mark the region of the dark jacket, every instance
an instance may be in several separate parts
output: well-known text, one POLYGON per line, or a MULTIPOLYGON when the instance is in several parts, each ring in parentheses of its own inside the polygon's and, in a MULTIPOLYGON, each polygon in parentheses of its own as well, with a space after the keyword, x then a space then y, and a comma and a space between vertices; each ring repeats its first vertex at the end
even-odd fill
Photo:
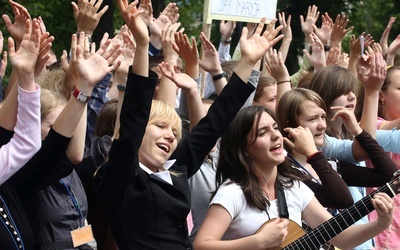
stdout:
POLYGON ((187 179, 197 171, 205 158, 248 97, 254 88, 246 84, 234 73, 228 84, 211 107, 208 113, 178 146, 171 158, 177 160, 171 168, 178 175, 171 175, 173 186, 154 175, 149 175, 140 168, 138 158, 138 151, 146 128, 151 106, 151 101, 157 81, 157 76, 151 72, 149 77, 145 77, 129 74, 121 115, 120 138, 113 141, 110 151, 108 163, 101 167, 94 178, 94 188, 96 195, 100 196, 107 207, 109 220, 116 240, 120 249, 188 249, 193 248, 187 231, 186 218, 190 210, 190 191, 187 179))

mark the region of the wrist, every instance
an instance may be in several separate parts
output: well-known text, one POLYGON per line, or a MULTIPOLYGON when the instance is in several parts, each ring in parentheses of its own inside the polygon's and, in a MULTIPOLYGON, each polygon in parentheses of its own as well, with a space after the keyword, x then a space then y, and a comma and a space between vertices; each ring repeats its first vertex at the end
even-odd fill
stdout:
POLYGON ((315 151, 315 152, 307 156, 306 157, 306 161, 308 164, 310 160, 314 157, 320 154, 322 154, 322 151, 315 151))
POLYGON ((213 81, 217 81, 223 78, 226 78, 227 76, 226 72, 223 71, 217 74, 213 75, 212 76, 213 81))
POLYGON ((86 103, 89 101, 91 95, 91 91, 89 91, 86 89, 83 90, 83 91, 79 89, 81 87, 75 86, 74 87, 72 91, 72 95, 71 96, 79 101, 79 102, 86 103))
POLYGON ((232 39, 230 36, 229 38, 225 39, 227 38, 223 38, 219 41, 222 43, 226 45, 231 44, 232 40, 232 39))

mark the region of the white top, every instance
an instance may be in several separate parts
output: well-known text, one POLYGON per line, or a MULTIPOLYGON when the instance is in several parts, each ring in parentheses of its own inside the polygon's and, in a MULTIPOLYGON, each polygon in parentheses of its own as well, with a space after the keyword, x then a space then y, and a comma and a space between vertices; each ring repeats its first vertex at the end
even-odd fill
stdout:
MULTIPOLYGON (((218 204, 224 207, 228 212, 233 220, 222 238, 224 240, 231 240, 246 237, 255 234, 258 229, 263 225, 263 223, 278 216, 277 200, 271 201, 271 205, 268 209, 268 214, 253 207, 249 207, 247 203, 244 195, 240 186, 234 183, 230 184, 227 180, 219 188, 216 194, 212 199, 211 204, 218 204)), ((302 182, 295 181, 292 187, 284 190, 288 208, 289 218, 301 226, 301 214, 302 212, 310 202, 314 195, 314 193, 302 182)))

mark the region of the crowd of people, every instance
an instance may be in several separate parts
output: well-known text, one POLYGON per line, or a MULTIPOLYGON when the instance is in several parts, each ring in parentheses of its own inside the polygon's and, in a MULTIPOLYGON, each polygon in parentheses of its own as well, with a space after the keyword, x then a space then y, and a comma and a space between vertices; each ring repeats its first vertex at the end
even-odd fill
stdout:
POLYGON ((291 15, 278 13, 278 18, 247 24, 241 29, 240 39, 232 56, 230 47, 237 22, 220 20, 220 42, 217 49, 204 32, 197 39, 188 37, 179 21, 179 7, 170 2, 158 16, 153 18, 152 0, 116 0, 124 22, 116 34, 105 33, 97 49, 90 37, 109 6, 100 7, 103 1, 79 0, 71 3, 78 32, 71 34, 71 47, 65 48, 59 61, 52 50, 53 39, 41 17, 33 17, 21 3, 9 0, 14 16, 2 15, 10 36, 7 51, 2 52, 4 39, 0 30, 0 82, 4 77, 9 59, 12 69, 2 93, 0 111, 0 160, 0 248, 9 250, 92 249, 106 250, 147 249, 398 249, 400 241, 400 181, 400 133, 397 129, 400 123, 400 74, 400 35, 389 45, 388 36, 396 18, 391 17, 379 43, 375 42, 370 34, 351 35, 348 52, 342 46, 344 37, 352 32, 348 19, 339 13, 334 20, 326 13, 321 15, 321 27, 316 26, 320 13, 317 6, 308 6, 307 15, 299 19, 305 37, 302 61, 298 72, 289 72, 285 63, 292 39, 291 15), (199 57, 198 39, 204 54, 199 57))

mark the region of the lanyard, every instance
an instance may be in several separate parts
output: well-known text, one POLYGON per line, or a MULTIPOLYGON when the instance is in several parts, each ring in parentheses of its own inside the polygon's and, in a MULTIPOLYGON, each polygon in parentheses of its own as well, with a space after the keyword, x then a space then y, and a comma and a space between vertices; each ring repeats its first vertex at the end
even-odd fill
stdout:
POLYGON ((292 162, 293 163, 307 174, 317 183, 320 184, 322 183, 312 175, 308 170, 293 157, 289 154, 287 154, 287 156, 292 162))
POLYGON ((67 192, 71 198, 72 201, 74 205, 75 210, 78 212, 80 221, 80 227, 83 227, 83 217, 84 219, 83 213, 81 209, 81 205, 78 201, 71 187, 68 187, 65 182, 61 179, 59 181, 65 188, 67 192))

